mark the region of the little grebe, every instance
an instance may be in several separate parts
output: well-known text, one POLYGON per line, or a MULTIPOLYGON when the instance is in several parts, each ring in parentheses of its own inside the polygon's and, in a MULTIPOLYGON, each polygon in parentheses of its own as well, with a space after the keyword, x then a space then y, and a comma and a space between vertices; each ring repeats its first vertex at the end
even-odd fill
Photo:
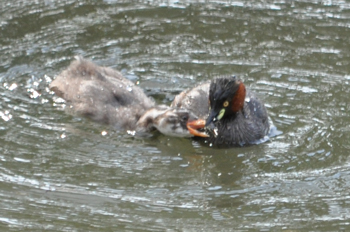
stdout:
POLYGON ((149 132, 152 128, 156 128, 164 134, 175 136, 184 137, 192 136, 187 129, 187 122, 198 118, 191 112, 185 109, 172 108, 165 106, 156 106, 153 100, 146 96, 142 89, 137 86, 129 80, 123 77, 121 73, 111 68, 99 66, 81 57, 77 56, 75 61, 72 62, 69 67, 60 74, 57 77, 50 85, 50 89, 58 96, 64 99, 68 105, 67 110, 88 117, 95 121, 113 125, 116 129, 125 130, 134 130, 140 133, 149 132))
POLYGON ((214 145, 234 145, 255 144, 261 141, 267 140, 266 138, 270 130, 270 125, 267 111, 263 103, 253 93, 246 89, 243 83, 235 77, 222 77, 214 79, 211 83, 205 83, 194 88, 186 91, 177 96, 172 104, 173 107, 181 107, 190 110, 196 114, 201 118, 207 117, 206 120, 202 120, 192 121, 188 123, 188 128, 191 134, 202 137, 206 137, 205 140, 214 145), (197 131, 201 128, 204 128, 206 133, 197 131))

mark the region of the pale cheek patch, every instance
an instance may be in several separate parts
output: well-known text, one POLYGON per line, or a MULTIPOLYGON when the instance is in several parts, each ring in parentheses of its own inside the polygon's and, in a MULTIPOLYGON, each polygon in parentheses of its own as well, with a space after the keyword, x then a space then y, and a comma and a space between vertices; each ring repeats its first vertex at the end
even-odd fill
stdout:
POLYGON ((217 118, 219 120, 221 120, 225 113, 225 109, 221 109, 217 118))

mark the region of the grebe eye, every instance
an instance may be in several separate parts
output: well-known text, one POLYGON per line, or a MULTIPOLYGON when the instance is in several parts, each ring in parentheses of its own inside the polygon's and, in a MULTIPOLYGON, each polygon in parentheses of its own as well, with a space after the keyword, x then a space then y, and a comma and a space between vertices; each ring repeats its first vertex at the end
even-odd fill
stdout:
POLYGON ((226 100, 223 104, 223 107, 227 107, 229 104, 228 100, 227 102, 226 100))
POLYGON ((184 121, 187 122, 189 118, 190 117, 186 114, 187 115, 183 115, 181 118, 183 122, 184 121))

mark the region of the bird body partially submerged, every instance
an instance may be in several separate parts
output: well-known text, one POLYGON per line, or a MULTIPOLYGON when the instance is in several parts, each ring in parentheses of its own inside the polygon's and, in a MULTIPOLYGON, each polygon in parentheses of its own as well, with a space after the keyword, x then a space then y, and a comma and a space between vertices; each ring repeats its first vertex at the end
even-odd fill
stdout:
POLYGON ((174 136, 186 137, 191 136, 185 124, 190 120, 198 119, 189 111, 163 106, 156 106, 153 100, 146 95, 143 90, 127 79, 123 77, 121 73, 111 68, 99 66, 81 57, 77 57, 66 70, 62 71, 50 85, 50 89, 58 96, 64 99, 68 105, 67 109, 72 112, 80 115, 88 117, 94 121, 108 124, 119 130, 133 130, 142 134, 156 128, 162 133, 174 136))
MULTIPOLYGON (((207 99, 207 114, 200 120, 189 122, 188 127, 189 131, 195 136, 204 137, 207 142, 214 145, 235 145, 254 144, 265 139, 270 130, 270 124, 266 108, 260 99, 253 93, 246 88, 243 83, 235 77, 220 77, 211 81, 207 94, 197 94, 199 87, 184 91, 185 95, 180 94, 181 100, 175 98, 175 105, 185 108, 194 112, 198 112, 197 108, 201 108, 201 105, 196 105, 195 102, 201 102, 207 99), (188 98, 188 96, 196 96, 197 99, 193 98, 188 98), (205 130, 202 132, 198 129, 205 130)), ((209 85, 205 83, 200 85, 200 89, 209 85)))
POLYGON ((50 89, 66 101, 70 110, 81 115, 86 116, 95 121, 109 124, 120 130, 132 130, 140 134, 150 131, 155 128, 163 134, 181 137, 189 137, 193 136, 204 137, 205 141, 214 145, 236 145, 253 144, 263 140, 268 134, 271 126, 265 106, 253 93, 249 91, 241 81, 234 77, 220 77, 204 83, 183 92, 176 96, 170 107, 166 106, 156 106, 153 100, 146 95, 143 90, 127 79, 120 73, 112 68, 102 67, 80 57, 76 57, 69 67, 60 74, 50 85, 50 89))

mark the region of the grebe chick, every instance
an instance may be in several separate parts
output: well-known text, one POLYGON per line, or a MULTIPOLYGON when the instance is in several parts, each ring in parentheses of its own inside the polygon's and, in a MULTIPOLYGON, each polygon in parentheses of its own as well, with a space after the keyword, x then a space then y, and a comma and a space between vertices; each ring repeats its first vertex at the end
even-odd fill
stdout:
POLYGON ((176 108, 180 108, 189 110, 193 113, 200 118, 207 118, 209 113, 209 90, 211 81, 206 81, 193 88, 185 90, 176 96, 170 106, 171 107, 176 108))
POLYGON ((198 120, 198 117, 188 110, 179 108, 173 108, 163 105, 161 105, 150 109, 143 114, 137 123, 137 132, 142 133, 149 131, 153 127, 162 133, 166 135, 177 137, 192 137, 195 136, 191 134, 187 127, 187 123, 193 121, 198 120))
POLYGON ((67 69, 61 72, 50 85, 50 90, 54 91, 56 95, 64 99, 67 105, 66 109, 70 112, 85 116, 95 121, 111 125, 118 130, 134 130, 141 133, 150 131, 154 128, 158 129, 162 133, 174 136, 186 137, 190 135, 186 127, 187 120, 191 120, 198 119, 189 111, 176 109, 172 109, 168 107, 157 107, 152 99, 146 96, 142 89, 137 86, 129 80, 123 77, 121 73, 111 68, 98 66, 92 62, 77 56, 67 69))

